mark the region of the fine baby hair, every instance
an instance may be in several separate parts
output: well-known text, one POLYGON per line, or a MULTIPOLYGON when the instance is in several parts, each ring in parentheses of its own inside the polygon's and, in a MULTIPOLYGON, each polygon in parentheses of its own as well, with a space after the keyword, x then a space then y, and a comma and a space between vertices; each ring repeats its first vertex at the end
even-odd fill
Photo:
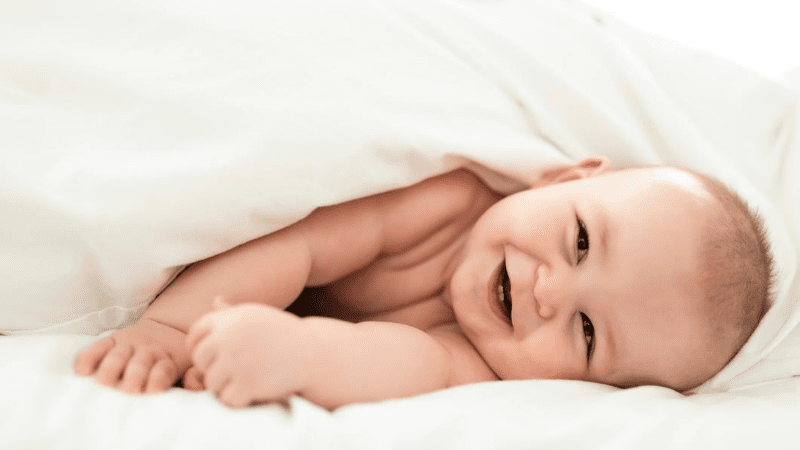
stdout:
MULTIPOLYGON (((700 312, 707 322, 708 344, 709 357, 717 361, 716 373, 731 361, 745 344, 769 309, 775 277, 773 262, 762 217, 745 202, 739 195, 715 178, 703 173, 680 167, 672 167, 694 177, 711 198, 701 237, 697 284, 701 293, 700 312)), ((635 170, 643 167, 632 167, 624 170, 635 170)))

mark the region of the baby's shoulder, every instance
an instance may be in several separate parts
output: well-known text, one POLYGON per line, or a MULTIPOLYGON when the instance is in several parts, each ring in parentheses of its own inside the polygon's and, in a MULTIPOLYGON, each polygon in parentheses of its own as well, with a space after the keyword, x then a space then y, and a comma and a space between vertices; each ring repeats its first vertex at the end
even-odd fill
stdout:
POLYGON ((426 179, 407 188, 395 191, 404 200, 414 200, 432 203, 437 200, 440 206, 449 206, 448 209, 463 210, 488 201, 495 202, 497 196, 477 175, 465 169, 459 169, 426 179))
MULTIPOLYGON (((426 309, 431 305, 438 305, 438 297, 452 274, 453 264, 464 242, 464 238, 480 215, 496 201, 496 195, 474 175, 465 171, 456 171, 437 176, 405 188, 380 194, 367 200, 372 203, 362 208, 370 212, 363 219, 354 220, 345 238, 332 237, 329 231, 320 245, 350 240, 348 245, 336 244, 336 248, 327 252, 332 258, 342 251, 351 256, 360 249, 362 239, 380 242, 368 256, 360 259, 356 270, 348 270, 346 276, 325 281, 326 291, 344 310, 357 312, 358 319, 396 321, 424 328, 439 321, 442 311, 426 309), (356 228, 364 221, 373 224, 361 230, 356 228), (370 233, 373 238, 363 238, 370 233)), ((355 208, 348 217, 352 218, 359 209, 355 208)), ((342 257, 337 255, 334 260, 341 263, 342 257)))
POLYGON ((411 230, 419 230, 422 234, 456 223, 472 223, 490 206, 499 200, 500 196, 494 192, 475 175, 467 170, 460 169, 430 178, 408 187, 389 192, 376 198, 380 210, 387 224, 387 232, 397 232, 404 235, 411 230))
POLYGON ((429 330, 428 334, 446 349, 451 358, 450 386, 455 386, 486 381, 494 381, 499 379, 476 349, 470 342, 456 323, 449 323, 429 330))

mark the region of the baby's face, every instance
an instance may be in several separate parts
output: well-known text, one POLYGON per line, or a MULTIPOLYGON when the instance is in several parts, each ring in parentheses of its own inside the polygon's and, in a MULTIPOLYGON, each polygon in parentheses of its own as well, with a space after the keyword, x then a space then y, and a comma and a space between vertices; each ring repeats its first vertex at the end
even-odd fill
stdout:
POLYGON ((695 177, 673 169, 644 169, 619 172, 529 190, 504 198, 485 213, 472 229, 463 261, 454 274, 449 291, 459 325, 493 370, 503 379, 578 379, 620 386, 656 384, 684 391, 706 380, 725 363, 708 349, 705 323, 699 311, 700 293, 696 284, 701 224, 710 199, 695 177))

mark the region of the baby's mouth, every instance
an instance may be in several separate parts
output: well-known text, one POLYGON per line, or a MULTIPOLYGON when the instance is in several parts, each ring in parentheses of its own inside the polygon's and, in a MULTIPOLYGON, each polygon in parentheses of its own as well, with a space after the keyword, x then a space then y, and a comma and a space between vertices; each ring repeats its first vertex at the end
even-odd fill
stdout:
POLYGON ((506 268, 506 262, 504 260, 499 273, 496 287, 497 291, 498 299, 501 305, 501 309, 508 319, 511 321, 511 317, 512 305, 510 289, 510 280, 506 268))

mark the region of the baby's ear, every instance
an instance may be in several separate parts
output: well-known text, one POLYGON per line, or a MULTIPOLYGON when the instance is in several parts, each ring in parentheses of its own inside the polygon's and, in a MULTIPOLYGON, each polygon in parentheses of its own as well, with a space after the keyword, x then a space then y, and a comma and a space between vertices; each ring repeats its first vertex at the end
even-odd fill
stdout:
POLYGON ((611 170, 611 161, 606 156, 590 156, 574 164, 555 167, 545 170, 542 174, 531 186, 531 188, 537 188, 559 183, 603 175, 611 170))

